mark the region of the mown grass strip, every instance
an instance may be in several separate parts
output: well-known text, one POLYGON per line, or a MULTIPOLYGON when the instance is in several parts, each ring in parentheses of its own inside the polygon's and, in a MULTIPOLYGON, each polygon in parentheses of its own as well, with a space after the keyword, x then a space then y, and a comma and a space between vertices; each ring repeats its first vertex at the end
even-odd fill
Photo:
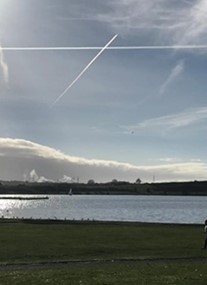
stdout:
POLYGON ((9 271, 0 272, 0 284, 9 285, 11 284, 16 285, 26 285, 30 284, 37 285, 41 284, 42 285, 46 284, 55 285, 95 285, 99 284, 106 285, 118 285, 122 284, 127 285, 161 285, 203 285, 207 284, 207 267, 206 263, 197 262, 195 263, 184 262, 180 263, 162 263, 126 264, 94 265, 67 267, 63 268, 43 269, 36 269, 9 271))
POLYGON ((18 223, 0 223, 1 234, 0 235, 0 262, 16 262, 49 260, 98 259, 138 258, 157 258, 162 257, 166 258, 175 257, 199 257, 206 256, 206 252, 201 249, 203 241, 203 230, 202 226, 191 225, 187 226, 175 225, 143 224, 102 223, 58 224, 40 224, 18 223))

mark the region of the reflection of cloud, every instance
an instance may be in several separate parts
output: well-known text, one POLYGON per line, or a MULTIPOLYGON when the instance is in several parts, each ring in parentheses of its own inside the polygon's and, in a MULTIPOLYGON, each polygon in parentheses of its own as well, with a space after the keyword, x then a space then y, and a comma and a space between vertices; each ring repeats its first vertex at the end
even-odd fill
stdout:
POLYGON ((180 61, 172 70, 170 74, 164 83, 161 85, 160 90, 160 95, 163 95, 168 87, 172 84, 174 80, 176 80, 183 71, 184 69, 184 62, 182 61, 180 61))
POLYGON ((46 180, 61 181, 62 177, 68 180, 68 177, 64 177, 65 173, 70 173, 72 177, 80 177, 80 181, 87 181, 92 178, 96 181, 110 181, 115 178, 119 180, 134 181, 139 177, 144 181, 152 181, 153 174, 157 176, 157 181, 176 180, 184 180, 207 179, 207 165, 199 161, 191 161, 183 163, 168 163, 161 165, 155 165, 151 166, 143 165, 135 165, 128 163, 123 163, 115 161, 88 159, 77 157, 67 155, 50 147, 45 146, 28 141, 19 139, 1 138, 0 141, 0 151, 2 154, 0 162, 0 167, 1 179, 10 180, 21 180, 26 169, 32 169, 29 175, 34 181, 42 181, 46 180))
POLYGON ((164 116, 152 119, 149 119, 137 124, 138 125, 124 127, 128 130, 128 131, 134 129, 132 130, 136 130, 155 131, 162 132, 166 130, 175 129, 186 127, 203 121, 207 119, 207 107, 203 107, 201 108, 196 108, 188 110, 184 112, 171 115, 164 116))
POLYGON ((0 48, 0 74, 2 74, 4 82, 7 83, 8 83, 9 75, 8 70, 8 66, 4 59, 3 52, 1 48, 1 45, 0 48))

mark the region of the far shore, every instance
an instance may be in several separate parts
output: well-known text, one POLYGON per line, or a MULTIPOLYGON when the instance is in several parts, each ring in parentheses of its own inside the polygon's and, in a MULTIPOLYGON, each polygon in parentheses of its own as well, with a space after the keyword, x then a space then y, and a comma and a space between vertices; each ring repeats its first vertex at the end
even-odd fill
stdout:
POLYGON ((31 195, 171 195, 194 196, 207 196, 207 181, 174 182, 152 183, 131 183, 124 181, 114 181, 106 183, 95 183, 94 181, 89 183, 57 183, 47 182, 41 183, 33 182, 11 181, 0 181, 0 195, 14 195, 18 194, 31 195))

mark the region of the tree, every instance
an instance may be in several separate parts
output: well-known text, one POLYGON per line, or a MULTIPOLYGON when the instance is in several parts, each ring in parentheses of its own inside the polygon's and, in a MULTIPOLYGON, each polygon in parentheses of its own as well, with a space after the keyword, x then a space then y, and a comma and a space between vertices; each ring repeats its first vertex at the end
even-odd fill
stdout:
POLYGON ((141 184, 141 180, 142 179, 138 178, 135 183, 137 184, 141 184))
POLYGON ((87 184, 91 185, 96 183, 95 182, 93 179, 89 179, 87 183, 87 184))

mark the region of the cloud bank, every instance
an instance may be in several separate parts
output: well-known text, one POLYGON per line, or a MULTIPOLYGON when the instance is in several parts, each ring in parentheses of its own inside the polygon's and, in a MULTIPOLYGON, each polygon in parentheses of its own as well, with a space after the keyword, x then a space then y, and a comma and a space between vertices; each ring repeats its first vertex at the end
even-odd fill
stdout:
POLYGON ((200 180, 207 179, 207 165, 200 161, 193 161, 178 163, 170 163, 158 165, 135 165, 128 163, 123 163, 115 161, 105 160, 88 159, 67 155, 60 151, 53 148, 22 139, 0 138, 0 178, 3 180, 22 180, 29 176, 31 181, 36 181, 40 182, 48 180, 53 181, 69 181, 71 177, 79 177, 80 182, 86 182, 90 179, 93 179, 98 182, 105 182, 114 179, 129 181, 134 182, 139 176, 144 181, 151 182, 154 175, 157 181, 163 181, 200 180))

